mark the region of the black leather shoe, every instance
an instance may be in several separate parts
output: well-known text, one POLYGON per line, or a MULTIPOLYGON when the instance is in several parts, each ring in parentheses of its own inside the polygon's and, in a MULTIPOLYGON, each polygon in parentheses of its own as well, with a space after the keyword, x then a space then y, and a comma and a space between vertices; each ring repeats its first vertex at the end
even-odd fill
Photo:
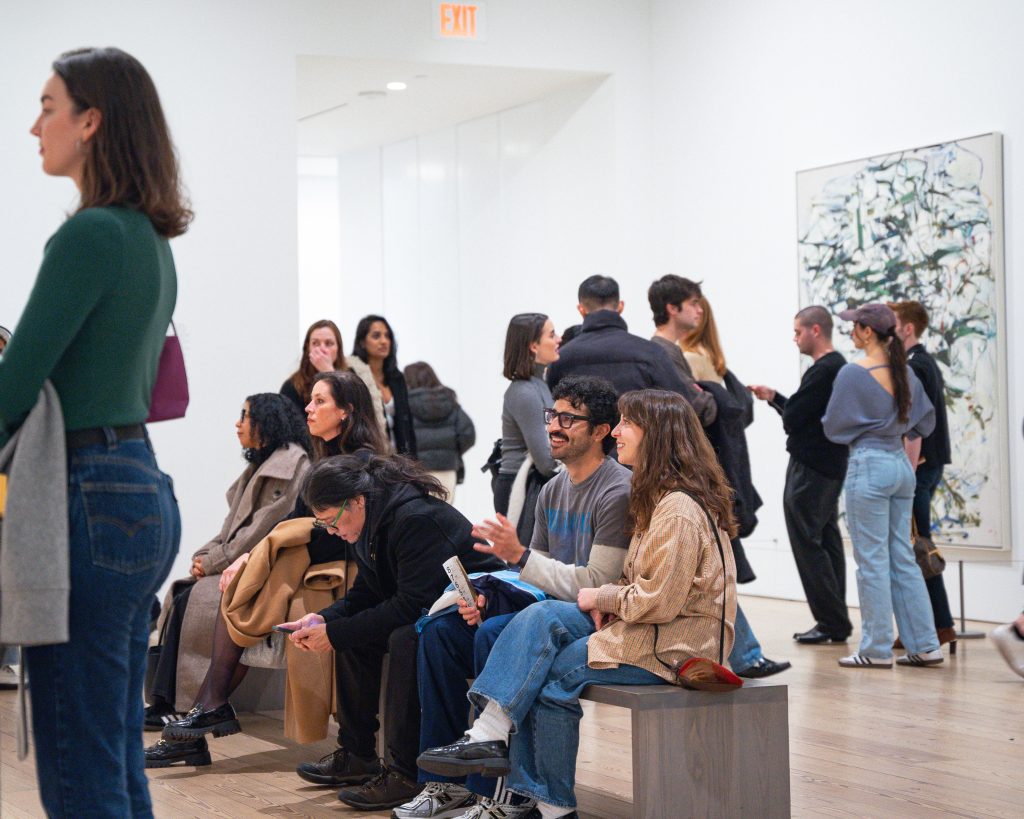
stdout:
POLYGON ((194 706, 182 719, 169 722, 164 727, 162 733, 163 739, 178 742, 201 737, 211 732, 215 737, 230 735, 242 731, 234 710, 229 702, 212 711, 205 711, 201 703, 194 706))
POLYGON ((186 766, 206 766, 211 765, 211 759, 206 739, 201 737, 197 739, 180 742, 170 742, 162 739, 144 751, 146 768, 159 768, 168 767, 175 764, 182 763, 186 766))
POLYGON ((805 632, 793 634, 794 639, 797 643, 806 644, 841 643, 847 642, 849 636, 837 637, 831 635, 816 626, 805 632))
POLYGON ((392 768, 382 766, 380 774, 361 785, 341 789, 338 795, 339 800, 345 804, 361 810, 384 810, 400 806, 416 797, 424 789, 424 785, 408 778, 392 768))
POLYGON ((338 787, 348 785, 358 785, 364 783, 378 775, 381 771, 379 760, 375 757, 361 757, 351 753, 340 747, 336 751, 323 757, 316 762, 301 762, 296 769, 297 775, 305 781, 318 785, 338 787))
POLYGON ((507 742, 503 741, 471 742, 467 734, 450 745, 427 750, 418 757, 417 766, 427 772, 448 776, 463 776, 476 773, 491 777, 506 776, 510 771, 507 742))
POLYGON ((787 661, 777 662, 762 656, 758 662, 746 669, 735 672, 738 676, 746 678, 753 679, 768 677, 786 670, 791 667, 791 663, 787 661))

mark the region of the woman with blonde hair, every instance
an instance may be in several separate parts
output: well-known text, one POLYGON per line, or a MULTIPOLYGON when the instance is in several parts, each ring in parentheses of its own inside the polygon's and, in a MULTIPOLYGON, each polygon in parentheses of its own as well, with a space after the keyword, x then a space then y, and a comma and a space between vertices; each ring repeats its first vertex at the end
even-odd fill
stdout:
POLYGON ((646 685, 680 682, 675 669, 691 658, 711 658, 730 651, 735 610, 735 566, 730 551, 721 546, 735 530, 728 483, 691 406, 678 394, 656 390, 626 392, 618 401, 622 419, 613 431, 620 462, 634 468, 629 511, 632 535, 622 579, 598 588, 580 589, 577 604, 551 600, 533 604, 515 617, 499 637, 469 696, 481 713, 468 733, 452 745, 425 751, 416 762, 424 771, 450 776, 480 773, 490 776, 508 776, 507 789, 538 802, 535 809, 542 817, 572 815, 576 803, 574 791, 581 690, 590 683, 646 685))

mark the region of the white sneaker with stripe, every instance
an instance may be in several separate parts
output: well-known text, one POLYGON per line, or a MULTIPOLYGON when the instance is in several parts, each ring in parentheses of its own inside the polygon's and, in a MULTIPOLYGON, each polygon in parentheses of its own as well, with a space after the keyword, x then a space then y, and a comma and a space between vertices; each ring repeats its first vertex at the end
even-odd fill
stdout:
POLYGON ((854 654, 838 659, 839 666, 846 668, 876 668, 891 669, 893 666, 893 658, 871 658, 856 653, 854 654))
POLYGON ((931 666, 940 664, 944 662, 944 658, 940 648, 931 651, 918 653, 909 653, 896 659, 896 664, 903 666, 931 666))
POLYGON ((394 819, 439 819, 457 816, 476 805, 476 795, 457 783, 439 782, 429 782, 419 794, 408 802, 394 809, 391 815, 394 819))

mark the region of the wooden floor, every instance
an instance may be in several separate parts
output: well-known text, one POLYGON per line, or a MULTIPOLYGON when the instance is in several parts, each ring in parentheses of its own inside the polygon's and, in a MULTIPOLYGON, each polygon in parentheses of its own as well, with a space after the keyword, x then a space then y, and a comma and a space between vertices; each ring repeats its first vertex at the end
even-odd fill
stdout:
MULTIPOLYGON (((805 604, 744 597, 743 606, 769 658, 790 660, 794 667, 779 678, 789 684, 792 810, 796 817, 840 816, 871 817, 962 816, 1024 817, 1024 681, 1008 669, 988 639, 961 642, 957 656, 936 669, 842 670, 835 664, 844 646, 795 646, 790 635, 812 625, 805 604)), ((389 812, 362 814, 337 802, 334 790, 307 786, 292 773, 297 762, 316 758, 334 749, 331 740, 307 747, 282 740, 280 714, 242 716, 246 733, 210 741, 215 764, 201 769, 172 768, 149 772, 157 817, 388 816, 389 812)), ((578 780, 628 796, 631 765, 628 712, 586 702, 588 715, 583 721, 578 780)), ((14 750, 14 693, 0 691, 0 815, 6 819, 42 816, 31 759, 18 763, 14 750)), ((988 632, 992 625, 974 624, 988 632)))

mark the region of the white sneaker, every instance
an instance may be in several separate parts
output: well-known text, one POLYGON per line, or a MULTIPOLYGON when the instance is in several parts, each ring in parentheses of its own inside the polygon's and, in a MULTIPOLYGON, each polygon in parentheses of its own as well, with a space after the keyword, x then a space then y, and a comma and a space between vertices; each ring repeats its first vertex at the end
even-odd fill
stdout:
POLYGON ((9 689, 16 688, 18 684, 19 674, 19 667, 15 665, 4 665, 0 667, 0 689, 9 689))
POLYGON ((839 666, 846 668, 876 668, 891 669, 893 666, 893 660, 891 656, 885 659, 877 658, 870 658, 862 655, 854 654, 838 659, 839 666))
POLYGON ((896 659, 896 663, 902 666, 931 666, 940 664, 945 661, 940 648, 931 651, 918 653, 909 653, 896 659))
POLYGON ((1020 676, 1024 678, 1024 639, 1020 638, 1012 624, 1006 624, 998 627, 991 633, 991 637, 997 648, 1011 669, 1020 676))
POLYGON ((515 805, 500 803, 492 799, 483 797, 479 803, 466 812, 453 819, 522 819, 534 810, 535 802, 531 801, 520 805, 515 805))
POLYGON ((476 795, 459 784, 444 782, 429 782, 419 794, 408 802, 394 809, 391 815, 394 819, 439 819, 443 817, 455 817, 476 805, 476 795))

